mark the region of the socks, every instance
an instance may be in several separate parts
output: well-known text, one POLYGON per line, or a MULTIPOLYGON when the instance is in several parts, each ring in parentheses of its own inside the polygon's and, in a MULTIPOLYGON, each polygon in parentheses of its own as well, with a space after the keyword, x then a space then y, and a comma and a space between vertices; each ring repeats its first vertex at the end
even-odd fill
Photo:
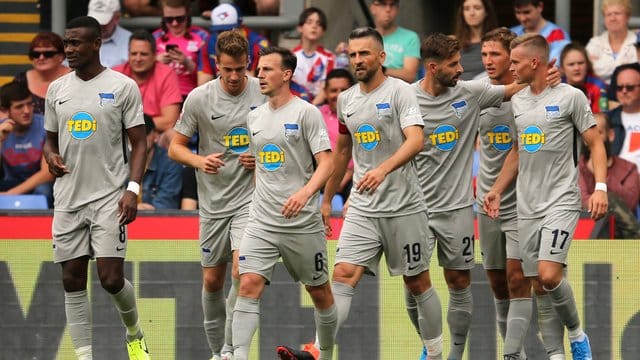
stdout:
POLYGON ((127 342, 142 337, 142 333, 138 323, 138 316, 134 289, 131 283, 126 279, 124 279, 124 286, 118 293, 110 295, 114 303, 127 330, 127 342))
POLYGON ((419 336, 420 334, 419 319, 418 310, 416 301, 414 297, 408 289, 404 286, 404 292, 406 309, 410 320, 417 332, 419 336))
POLYGON ((462 359, 467 337, 471 322, 473 304, 473 300, 470 286, 462 290, 449 289, 450 295, 447 317, 451 338, 451 343, 450 352, 448 356, 449 359, 462 359))
POLYGON ((238 296, 236 302, 233 314, 232 337, 234 352, 234 360, 247 360, 251 341, 259 323, 260 300, 238 296))
POLYGON ((573 292, 568 282, 563 278, 557 286, 553 289, 544 289, 547 291, 552 303, 553 307, 564 324, 570 332, 576 330, 580 330, 580 322, 573 292))
POLYGON ((505 339, 507 330, 507 317, 508 317, 510 301, 507 299, 498 299, 494 297, 494 303, 496 315, 496 322, 500 333, 503 340, 505 339))
POLYGON ((75 351, 78 358, 87 359, 91 359, 92 347, 92 341, 91 310, 88 299, 86 290, 72 292, 65 292, 65 310, 68 328, 75 351))
POLYGON ((333 282, 331 285, 335 303, 337 310, 337 329, 339 329, 347 318, 349 313, 352 299, 355 293, 355 288, 343 283, 337 282, 333 282))
POLYGON ((539 329, 547 354, 552 355, 560 355, 564 356, 564 327, 559 317, 553 307, 550 296, 548 294, 542 295, 535 294, 536 298, 538 321, 539 329))
POLYGON ((226 302, 226 314, 225 333, 224 344, 221 353, 229 352, 233 352, 232 337, 232 332, 233 312, 238 294, 238 290, 240 282, 239 279, 232 278, 232 285, 228 294, 226 302))
POLYGON ((208 292, 202 287, 202 303, 204 318, 204 326, 206 337, 213 355, 219 355, 224 344, 226 320, 226 307, 223 289, 215 292, 208 292))
POLYGON ((532 298, 519 298, 510 300, 506 333, 504 344, 504 355, 518 355, 523 347, 525 336, 530 324, 532 313, 532 298))
POLYGON ((424 344, 428 351, 430 359, 440 359, 442 354, 442 312, 440 298, 435 290, 432 286, 422 294, 414 296, 417 306, 419 324, 421 337, 424 344))
POLYGON ((335 340, 335 336, 337 331, 337 309, 334 303, 332 306, 326 309, 322 310, 316 308, 314 312, 314 317, 320 352, 319 360, 333 360, 333 352, 335 340))

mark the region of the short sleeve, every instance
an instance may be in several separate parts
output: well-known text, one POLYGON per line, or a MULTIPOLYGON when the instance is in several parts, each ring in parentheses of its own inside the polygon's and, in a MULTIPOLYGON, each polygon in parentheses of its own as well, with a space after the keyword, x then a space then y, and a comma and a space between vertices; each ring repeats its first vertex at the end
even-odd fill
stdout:
POLYGON ((303 125, 304 127, 304 132, 306 140, 311 150, 314 155, 325 150, 331 150, 331 144, 324 120, 320 111, 316 107, 310 106, 306 112, 303 125))

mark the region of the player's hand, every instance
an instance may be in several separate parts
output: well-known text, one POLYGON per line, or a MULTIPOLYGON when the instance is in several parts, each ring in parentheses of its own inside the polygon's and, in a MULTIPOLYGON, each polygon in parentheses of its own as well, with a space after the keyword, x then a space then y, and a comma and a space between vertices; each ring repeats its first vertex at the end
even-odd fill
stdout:
POLYGON ((376 168, 365 173, 356 186, 356 190, 360 193, 368 192, 369 194, 373 194, 380 185, 386 176, 385 172, 379 168, 376 168))
POLYGON ((501 195, 491 189, 484 197, 483 202, 483 209, 489 217, 496 219, 499 215, 499 211, 501 198, 501 195))
POLYGON ((591 218, 594 220, 598 220, 605 216, 608 211, 608 200, 607 193, 603 191, 597 190, 593 192, 593 193, 589 199, 589 206, 588 210, 591 214, 591 218))
POLYGON ((0 124, 0 141, 1 141, 5 140, 12 131, 13 131, 15 124, 14 120, 10 119, 8 119, 1 123, 0 124))
POLYGON ((222 159, 223 153, 214 153, 206 156, 201 157, 201 163, 198 167, 199 169, 208 174, 218 174, 218 170, 225 164, 222 159))
POLYGON ((301 211, 307 203, 310 197, 310 196, 303 188, 288 198, 281 210, 281 212, 286 219, 297 217, 301 211))
POLYGON ((57 177, 60 177, 70 172, 70 171, 63 162, 62 158, 59 154, 51 153, 45 159, 48 165, 49 171, 52 174, 57 177))
POLYGON ((137 195, 130 191, 125 191, 122 197, 118 203, 119 210, 118 215, 118 220, 121 225, 128 224, 132 222, 136 219, 137 213, 137 195))
POLYGON ((330 220, 332 209, 331 202, 327 201, 323 198, 320 208, 325 229, 326 235, 330 237, 333 236, 332 231, 330 220))
POLYGON ((239 160, 242 166, 247 170, 254 170, 255 168, 255 157, 248 152, 246 152, 239 155, 239 160))
POLYGON ((554 59, 553 59, 549 62, 546 80, 548 84, 552 87, 554 87, 561 83, 561 74, 559 70, 555 65, 556 61, 555 57, 554 59))

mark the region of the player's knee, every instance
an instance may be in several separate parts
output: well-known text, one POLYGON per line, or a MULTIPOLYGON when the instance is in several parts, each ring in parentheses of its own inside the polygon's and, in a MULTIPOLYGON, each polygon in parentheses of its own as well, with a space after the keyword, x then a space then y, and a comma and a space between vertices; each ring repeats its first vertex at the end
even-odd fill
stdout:
POLYGON ((203 284, 205 288, 208 292, 214 292, 222 289, 224 284, 224 274, 221 275, 214 271, 206 271, 206 269, 203 273, 203 284))
POLYGON ((540 269, 538 279, 545 290, 554 289, 559 284, 562 279, 563 275, 562 273, 558 273, 554 271, 542 270, 540 269))
POLYGON ((357 275, 357 267, 353 265, 344 263, 340 263, 335 265, 332 279, 334 283, 335 282, 339 282, 347 284, 351 284, 357 275))
POLYGON ((445 280, 449 287, 450 288, 459 290, 464 289, 470 286, 471 282, 471 276, 469 270, 453 270, 445 269, 445 280))
POLYGON ((315 305, 318 307, 326 308, 328 304, 333 303, 333 298, 330 286, 328 281, 324 284, 319 286, 305 286, 305 288, 315 305))
POLYGON ((257 274, 247 273, 240 276, 240 284, 238 292, 239 296, 253 298, 259 298, 264 287, 265 283, 265 279, 261 276, 257 274))
POLYGON ((102 288, 111 294, 115 294, 119 292, 123 288, 124 284, 124 279, 116 274, 108 274, 100 277, 101 284, 102 288))
POLYGON ((70 292, 81 291, 86 289, 87 279, 85 278, 76 276, 72 274, 63 273, 63 277, 62 280, 65 291, 70 292))
POLYGON ((508 285, 509 293, 511 298, 517 298, 530 297, 531 293, 531 284, 529 280, 521 273, 513 273, 508 275, 508 285))
POLYGON ((425 271, 415 276, 404 276, 403 279, 408 290, 413 294, 417 295, 423 293, 433 286, 432 285, 428 271, 425 271))

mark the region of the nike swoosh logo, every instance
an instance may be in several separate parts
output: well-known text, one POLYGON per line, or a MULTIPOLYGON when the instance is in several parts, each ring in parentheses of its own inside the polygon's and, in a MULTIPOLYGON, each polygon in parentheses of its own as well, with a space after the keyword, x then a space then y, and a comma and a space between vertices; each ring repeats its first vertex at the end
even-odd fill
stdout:
POLYGON ((64 100, 60 100, 59 99, 58 104, 61 105, 71 100, 72 99, 66 99, 64 100))
POLYGON ((515 113, 514 118, 517 118, 521 116, 522 115, 524 114, 522 113, 520 114, 516 114, 515 113))
POLYGON ((355 114, 355 112, 350 113, 349 115, 349 113, 346 115, 347 117, 348 118, 355 114))
POLYGON ((211 120, 215 120, 220 118, 224 116, 224 113, 223 115, 219 115, 217 116, 213 115, 211 116, 211 120))
POLYGON ((314 281, 319 279, 321 278, 323 274, 319 274, 321 275, 313 276, 312 280, 314 281))
POLYGON ((475 259, 471 258, 469 259, 465 259, 465 263, 468 263, 474 260, 475 259))
POLYGON ((457 346, 463 345, 466 343, 462 342, 463 343, 454 342, 454 345, 457 346))
POLYGON ((419 265, 410 266, 412 265, 408 266, 408 270, 410 271, 416 269, 419 265))
POLYGON ((551 250, 550 253, 552 255, 561 254, 562 252, 563 251, 555 250, 551 250))
POLYGON ((255 136, 261 132, 262 132, 262 130, 258 130, 253 132, 252 131, 252 136, 255 136))
POLYGON ((123 250, 126 248, 124 247, 116 247, 116 251, 118 251, 118 252, 123 250))

